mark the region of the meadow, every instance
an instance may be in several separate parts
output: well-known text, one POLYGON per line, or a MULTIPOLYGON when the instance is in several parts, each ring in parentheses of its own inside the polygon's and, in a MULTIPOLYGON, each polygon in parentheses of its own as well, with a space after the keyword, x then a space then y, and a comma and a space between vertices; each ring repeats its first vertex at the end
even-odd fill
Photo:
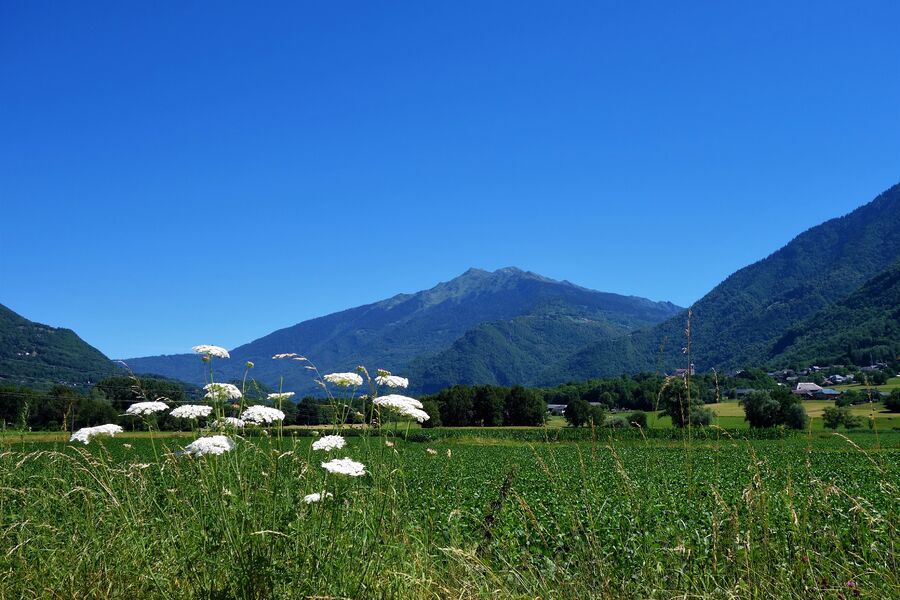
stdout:
POLYGON ((409 439, 357 431, 342 450, 314 451, 311 444, 328 431, 283 432, 275 428, 234 436, 235 448, 223 454, 194 457, 177 454, 193 437, 148 435, 96 438, 87 445, 7 436, 0 457, 0 598, 806 598, 900 598, 897 525, 900 521, 900 432, 780 433, 772 440, 715 429, 689 439, 672 429, 645 436, 629 431, 553 429, 409 430, 409 439), (327 459, 347 456, 366 465, 364 477, 328 473, 320 466, 327 459))

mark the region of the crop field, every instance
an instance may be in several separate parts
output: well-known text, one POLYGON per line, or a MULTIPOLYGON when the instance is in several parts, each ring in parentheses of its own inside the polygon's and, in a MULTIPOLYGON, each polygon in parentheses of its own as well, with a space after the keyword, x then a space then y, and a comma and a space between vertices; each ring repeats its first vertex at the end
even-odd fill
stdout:
POLYGON ((900 387, 900 376, 890 378, 885 384, 879 386, 875 385, 866 385, 859 383, 832 386, 834 390, 841 391, 871 389, 877 389, 883 392, 889 392, 900 387))
POLYGON ((238 436, 233 451, 194 458, 177 454, 191 438, 148 436, 95 439, 87 445, 6 438, 0 458, 0 598, 806 598, 900 598, 897 525, 900 521, 900 433, 791 434, 779 439, 735 439, 724 433, 691 440, 608 433, 593 441, 541 441, 535 430, 500 429, 450 433, 434 430, 419 441, 365 435, 347 438, 347 447, 329 452, 312 450, 313 437, 238 436), (345 456, 365 464, 365 476, 326 473, 322 461, 345 456), (303 499, 318 491, 319 502, 303 499))

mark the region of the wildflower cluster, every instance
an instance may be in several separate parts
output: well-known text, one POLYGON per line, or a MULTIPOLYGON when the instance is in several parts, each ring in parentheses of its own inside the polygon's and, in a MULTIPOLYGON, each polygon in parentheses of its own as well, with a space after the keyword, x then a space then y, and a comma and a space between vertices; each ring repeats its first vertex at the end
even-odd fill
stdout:
POLYGON ((176 408, 171 411, 170 416, 178 418, 197 419, 201 417, 206 417, 210 415, 212 411, 212 407, 207 405, 184 405, 176 408))
POLYGON ((328 382, 341 387, 357 387, 363 384, 363 379, 359 374, 351 372, 344 372, 342 373, 331 373, 324 376, 323 379, 328 382))
POLYGON ((277 409, 260 405, 254 405, 247 408, 241 415, 241 420, 255 424, 264 424, 273 423, 277 421, 283 421, 285 417, 285 413, 277 409))
POLYGON ((230 358, 229 352, 223 347, 212 345, 198 345, 191 348, 195 353, 202 354, 208 357, 226 358, 230 358))
POLYGON ((70 439, 70 442, 79 441, 87 445, 92 437, 103 435, 114 436, 114 435, 123 431, 122 427, 112 424, 107 424, 91 427, 84 427, 73 433, 70 439))
POLYGON ((164 411, 168 409, 168 407, 164 402, 158 401, 146 401, 132 404, 126 411, 126 414, 131 415, 149 415, 155 413, 164 411))
POLYGON ((207 392, 205 396, 207 399, 214 400, 238 400, 242 398, 243 394, 235 385, 226 383, 211 383, 204 386, 204 388, 207 392))
POLYGON ((391 410, 401 416, 413 419, 420 423, 429 420, 430 416, 423 410, 423 404, 416 399, 396 394, 391 394, 374 399, 373 404, 378 407, 391 410))

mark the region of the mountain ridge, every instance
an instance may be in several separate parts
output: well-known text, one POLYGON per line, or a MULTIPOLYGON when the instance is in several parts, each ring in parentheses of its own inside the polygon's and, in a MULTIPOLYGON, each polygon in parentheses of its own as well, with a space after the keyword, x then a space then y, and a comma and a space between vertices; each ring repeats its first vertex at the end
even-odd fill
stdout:
MULTIPOLYGON (((848 296, 866 281, 900 256, 900 187, 898 183, 880 194, 876 198, 845 215, 826 221, 799 234, 783 247, 730 275, 692 306, 692 346, 694 362, 699 370, 739 367, 765 363, 773 343, 790 328, 848 296)), ((685 343, 686 314, 680 314, 647 330, 639 331, 614 341, 605 340, 581 349, 566 359, 546 370, 540 380, 546 384, 578 379, 641 371, 669 370, 686 366, 681 350, 685 343)))
MULTIPOLYGON (((252 375, 270 384, 280 380, 270 355, 283 352, 297 352, 314 360, 323 371, 352 369, 358 364, 401 372, 417 358, 442 351, 471 330, 485 323, 509 321, 559 301, 579 313, 585 311, 597 319, 609 322, 607 332, 620 334, 658 321, 682 309, 674 304, 592 290, 512 267, 491 271, 473 268, 454 278, 413 294, 398 294, 387 299, 315 318, 278 330, 235 348, 232 352, 234 359, 217 364, 221 377, 232 378, 242 376, 243 370, 237 366, 248 360, 256 363, 252 375)), ((152 372, 196 383, 201 383, 204 372, 195 355, 181 354, 126 359, 134 372, 152 372)), ((284 381, 297 390, 314 391, 312 378, 291 373, 284 381)))

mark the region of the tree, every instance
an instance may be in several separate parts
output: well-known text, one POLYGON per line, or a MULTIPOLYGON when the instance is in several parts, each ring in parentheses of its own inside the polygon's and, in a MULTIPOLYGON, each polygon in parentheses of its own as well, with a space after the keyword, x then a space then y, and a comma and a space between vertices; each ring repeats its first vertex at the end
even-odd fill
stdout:
POLYGON ((430 428, 439 427, 442 425, 440 408, 438 402, 433 398, 424 398, 422 401, 424 411, 428 414, 430 418, 422 423, 422 428, 430 428))
POLYGON ((764 428, 776 426, 781 420, 781 407, 779 402, 771 396, 768 392, 757 391, 748 394, 740 400, 740 404, 744 406, 745 420, 754 428, 764 428))
POLYGON ((455 385, 438 394, 436 398, 439 404, 441 421, 446 426, 468 426, 472 424, 473 417, 474 395, 474 391, 472 387, 461 385, 455 385))
POLYGON ((505 396, 502 389, 494 386, 480 386, 476 390, 473 403, 474 422, 487 427, 503 425, 504 402, 505 396))
POLYGON ((589 423, 591 415, 591 406, 585 399, 577 398, 567 405, 564 413, 566 420, 571 427, 580 427, 589 423))
POLYGON ((642 429, 647 429, 648 423, 647 416, 646 412, 642 411, 633 411, 628 417, 629 422, 632 426, 641 428, 642 429))
POLYGON ((754 428, 764 428, 784 425, 796 429, 804 429, 808 421, 805 410, 799 398, 782 386, 768 391, 758 391, 750 393, 741 400, 745 413, 745 420, 754 428))
POLYGON ((891 393, 884 401, 885 408, 889 411, 895 413, 900 412, 900 388, 895 388, 891 393))
POLYGON ((835 430, 841 425, 845 423, 847 417, 850 413, 850 409, 846 407, 826 407, 823 412, 824 427, 835 430))
POLYGON ((514 386, 509 392, 506 398, 504 410, 504 424, 515 426, 533 426, 542 425, 546 416, 546 405, 540 393, 535 390, 525 388, 521 386, 514 386))
POLYGON ((871 383, 877 386, 880 385, 885 385, 889 379, 887 374, 884 372, 879 370, 872 373, 871 378, 871 383))
MULTIPOLYGON (((693 380, 690 386, 691 394, 688 400, 688 387, 684 378, 671 378, 664 384, 660 394, 659 404, 662 414, 670 416, 675 427, 685 427, 690 420, 693 409, 702 407, 703 403, 699 396, 699 388, 693 380)), ((698 412, 696 418, 701 418, 698 412)))

